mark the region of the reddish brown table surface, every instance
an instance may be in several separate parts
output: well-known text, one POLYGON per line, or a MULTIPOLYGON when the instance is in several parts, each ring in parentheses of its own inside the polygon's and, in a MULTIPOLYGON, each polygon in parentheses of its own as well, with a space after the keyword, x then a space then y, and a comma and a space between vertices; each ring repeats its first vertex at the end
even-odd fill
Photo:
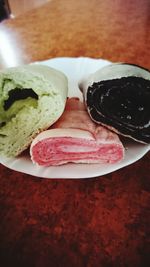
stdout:
MULTIPOLYGON (((95 178, 76 180, 44 179, 13 171, 1 165, 0 170, 0 266, 31 267, 87 267, 122 267, 126 266, 143 267, 150 266, 149 228, 150 220, 149 212, 150 196, 150 168, 149 164, 150 153, 147 153, 144 157, 135 163, 110 174, 95 178)), ((150 69, 150 0, 103 1, 97 0, 53 0, 38 9, 33 10, 19 17, 0 23, 0 68, 18 65, 35 61, 64 56, 71 57, 83 56, 107 59, 113 61, 123 61, 141 65, 150 69)))

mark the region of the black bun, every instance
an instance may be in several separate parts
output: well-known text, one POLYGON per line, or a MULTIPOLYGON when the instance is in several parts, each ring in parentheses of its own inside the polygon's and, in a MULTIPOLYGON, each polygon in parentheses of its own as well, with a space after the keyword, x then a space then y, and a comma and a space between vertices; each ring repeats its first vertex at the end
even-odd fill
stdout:
POLYGON ((89 80, 84 83, 81 87, 83 86, 82 90, 88 111, 92 119, 96 122, 104 125, 118 133, 132 138, 140 142, 146 143, 150 143, 150 72, 142 67, 130 64, 121 63, 119 64, 112 64, 105 67, 90 76, 89 80))

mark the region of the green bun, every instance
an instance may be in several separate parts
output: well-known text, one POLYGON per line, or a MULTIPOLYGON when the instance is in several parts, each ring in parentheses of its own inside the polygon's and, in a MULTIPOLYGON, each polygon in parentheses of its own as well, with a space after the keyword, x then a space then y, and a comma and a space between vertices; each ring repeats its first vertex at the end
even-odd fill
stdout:
POLYGON ((10 157, 19 155, 23 151, 28 148, 34 137, 40 132, 50 127, 62 114, 64 110, 68 93, 68 81, 66 76, 61 72, 50 67, 38 64, 32 64, 19 67, 9 68, 0 72, 0 154, 10 157))

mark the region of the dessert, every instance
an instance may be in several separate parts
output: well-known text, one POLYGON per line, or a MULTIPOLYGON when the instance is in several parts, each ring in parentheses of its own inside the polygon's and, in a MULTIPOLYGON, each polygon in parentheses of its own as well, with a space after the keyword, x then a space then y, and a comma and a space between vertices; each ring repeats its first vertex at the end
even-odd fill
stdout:
POLYGON ((38 64, 32 64, 23 66, 5 69, 0 72, 0 154, 7 156, 17 156, 28 147, 35 136, 40 132, 46 129, 50 126, 60 117, 64 110, 68 91, 68 82, 66 76, 61 72, 46 66, 38 64))
POLYGON ((78 98, 72 98, 67 100, 66 108, 64 112, 57 122, 50 127, 50 129, 43 132, 36 136, 31 145, 30 150, 31 158, 33 162, 39 165, 44 166, 61 165, 69 162, 80 163, 114 163, 118 162, 122 160, 124 156, 124 148, 117 134, 113 133, 108 129, 101 126, 95 124, 90 118, 83 104, 78 98))
POLYGON ((122 63, 115 63, 104 67, 100 69, 96 72, 92 74, 86 79, 79 84, 80 88, 83 94, 87 110, 92 120, 99 124, 103 125, 107 127, 115 132, 120 134, 131 138, 137 141, 144 143, 150 143, 150 71, 139 66, 130 64, 122 63))

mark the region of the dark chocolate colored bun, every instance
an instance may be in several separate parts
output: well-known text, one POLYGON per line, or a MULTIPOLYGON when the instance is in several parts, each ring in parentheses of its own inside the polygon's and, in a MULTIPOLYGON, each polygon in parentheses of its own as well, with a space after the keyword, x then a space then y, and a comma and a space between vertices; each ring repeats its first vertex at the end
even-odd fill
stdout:
POLYGON ((112 130, 125 136, 130 137, 135 140, 144 143, 150 143, 150 71, 139 66, 123 63, 114 63, 116 64, 111 64, 99 70, 93 74, 91 74, 89 78, 82 82, 79 85, 84 97, 88 112, 91 117, 96 123, 104 125, 112 130))

